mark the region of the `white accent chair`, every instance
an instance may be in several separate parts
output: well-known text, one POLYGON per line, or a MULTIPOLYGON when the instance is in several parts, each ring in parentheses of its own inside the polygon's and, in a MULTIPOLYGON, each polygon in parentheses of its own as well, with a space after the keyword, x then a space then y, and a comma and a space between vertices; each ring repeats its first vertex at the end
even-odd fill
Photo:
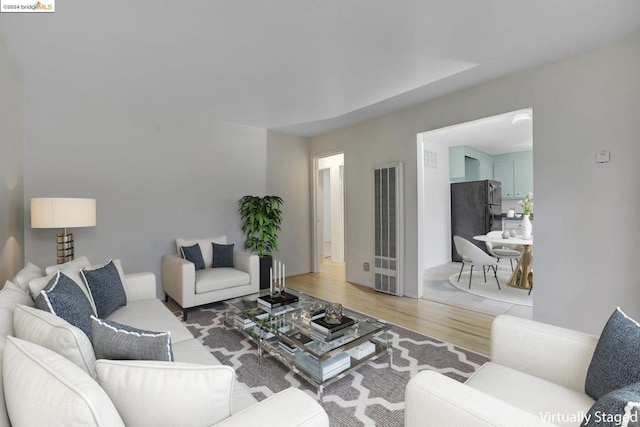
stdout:
POLYGON ((474 265, 482 265, 483 269, 485 284, 486 282, 486 271, 488 267, 493 269, 495 279, 499 289, 501 289, 497 276, 497 259, 490 256, 477 246, 465 239, 459 236, 454 236, 453 239, 457 251, 462 258, 462 264, 458 278, 459 283, 465 264, 470 264, 469 290, 471 288, 471 284, 474 265))
POLYGON ((234 251, 234 268, 211 268, 213 260, 213 252, 212 243, 227 244, 227 239, 225 235, 208 238, 176 238, 176 254, 165 255, 162 260, 162 281, 163 289, 166 295, 166 301, 170 297, 183 308, 183 319, 187 319, 189 309, 198 306, 259 292, 259 256, 245 252, 234 251), (191 246, 195 244, 199 245, 206 268, 202 270, 196 270, 193 263, 184 259, 180 255, 180 246, 191 246))
MULTIPOLYGON (((499 260, 504 258, 508 258, 510 262, 512 273, 514 269, 513 264, 513 260, 516 259, 516 261, 520 258, 523 252, 522 246, 518 245, 510 244, 503 244, 486 241, 488 242, 485 242, 488 253, 499 260)), ((492 231, 487 234, 488 236, 495 237, 502 237, 502 231, 492 231)))
POLYGON ((568 415, 586 414, 594 403, 593 399, 585 394, 585 383, 588 369, 598 340, 595 336, 526 319, 501 314, 494 321, 492 327, 491 360, 478 369, 464 384, 434 371, 424 370, 412 377, 406 386, 405 403, 405 427, 454 426, 458 427, 485 426, 523 426, 580 425, 581 419, 573 422, 568 415))

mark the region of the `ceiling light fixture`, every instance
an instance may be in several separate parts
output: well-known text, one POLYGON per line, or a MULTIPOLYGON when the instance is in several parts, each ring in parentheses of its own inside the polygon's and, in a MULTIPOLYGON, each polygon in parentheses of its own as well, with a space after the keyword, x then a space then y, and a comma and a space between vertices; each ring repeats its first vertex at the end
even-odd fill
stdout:
POLYGON ((523 112, 525 113, 519 113, 513 116, 512 123, 514 125, 520 122, 527 121, 531 121, 531 117, 529 113, 527 112, 523 112))

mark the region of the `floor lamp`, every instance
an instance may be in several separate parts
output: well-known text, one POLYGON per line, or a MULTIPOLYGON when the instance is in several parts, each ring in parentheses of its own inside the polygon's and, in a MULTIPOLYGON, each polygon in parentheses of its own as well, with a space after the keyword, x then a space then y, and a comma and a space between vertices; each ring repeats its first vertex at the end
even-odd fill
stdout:
POLYGON ((74 198, 31 198, 31 228, 59 228, 63 229, 63 233, 57 234, 57 263, 59 264, 74 260, 74 246, 73 233, 68 232, 67 228, 96 226, 96 199, 74 198))

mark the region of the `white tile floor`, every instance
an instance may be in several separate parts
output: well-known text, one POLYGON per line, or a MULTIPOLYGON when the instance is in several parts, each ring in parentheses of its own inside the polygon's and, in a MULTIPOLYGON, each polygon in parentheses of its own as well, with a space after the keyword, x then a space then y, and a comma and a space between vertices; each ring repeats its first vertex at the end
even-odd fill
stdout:
MULTIPOLYGON (((429 269, 425 272, 424 287, 424 297, 435 300, 476 310, 493 314, 507 314, 530 319, 532 318, 532 308, 493 300, 464 292, 454 287, 449 283, 448 279, 451 275, 460 271, 461 263, 451 263, 429 269)), ((508 261, 504 260, 500 263, 499 270, 510 271, 510 267, 508 261)))

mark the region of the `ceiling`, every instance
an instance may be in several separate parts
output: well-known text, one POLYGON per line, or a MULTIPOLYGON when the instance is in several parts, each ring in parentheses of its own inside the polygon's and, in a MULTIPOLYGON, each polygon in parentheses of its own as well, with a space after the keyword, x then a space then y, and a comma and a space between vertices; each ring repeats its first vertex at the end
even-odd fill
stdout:
POLYGON ((514 152, 533 150, 533 113, 531 109, 523 109, 499 115, 422 133, 423 140, 444 145, 449 147, 462 145, 471 147, 488 154, 495 155, 514 152), (515 121, 514 117, 523 115, 529 118, 515 121))
POLYGON ((0 14, 0 31, 24 80, 38 85, 44 82, 142 108, 155 108, 183 114, 192 114, 301 135, 310 136, 374 117, 525 68, 598 46, 640 30, 640 0, 539 0, 527 2, 508 0, 406 0, 398 3, 386 0, 194 0, 187 2, 149 0, 96 2, 81 0, 58 1, 55 14, 0 14))

